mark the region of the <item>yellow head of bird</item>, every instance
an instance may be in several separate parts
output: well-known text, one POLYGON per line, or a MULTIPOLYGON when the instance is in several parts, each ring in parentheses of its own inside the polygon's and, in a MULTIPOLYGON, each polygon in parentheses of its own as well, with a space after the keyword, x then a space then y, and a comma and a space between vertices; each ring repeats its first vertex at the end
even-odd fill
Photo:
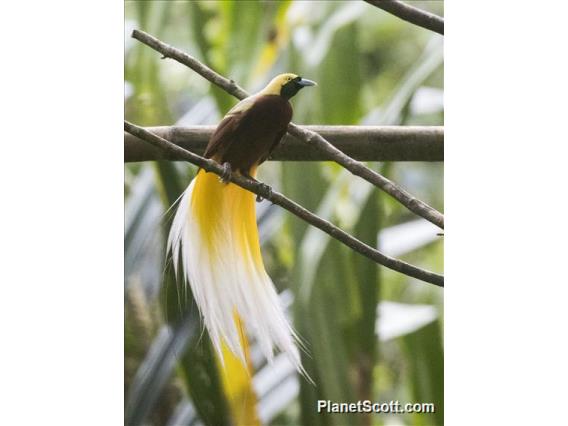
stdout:
POLYGON ((309 80, 292 73, 284 73, 273 78, 270 82, 261 92, 263 94, 280 95, 288 99, 292 97, 300 90, 304 87, 317 85, 314 81, 309 80))

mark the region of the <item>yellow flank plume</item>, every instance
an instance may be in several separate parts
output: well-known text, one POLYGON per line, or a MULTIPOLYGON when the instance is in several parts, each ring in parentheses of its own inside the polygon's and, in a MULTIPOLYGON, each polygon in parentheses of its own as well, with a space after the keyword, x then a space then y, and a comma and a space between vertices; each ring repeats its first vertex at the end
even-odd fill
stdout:
POLYGON ((213 243, 214 235, 211 231, 220 223, 223 216, 224 205, 223 194, 224 185, 219 180, 218 176, 212 173, 207 173, 201 169, 195 179, 196 181, 192 196, 191 203, 195 217, 200 229, 203 230, 203 238, 207 244, 207 248, 211 250, 213 243))
MULTIPOLYGON (((227 236, 219 236, 219 232, 231 232, 240 252, 245 257, 244 262, 249 265, 251 260, 259 267, 263 267, 256 221, 255 198, 254 194, 232 183, 226 184, 220 181, 218 175, 200 170, 196 178, 195 187, 192 198, 192 207, 199 227, 207 245, 207 249, 213 254, 219 254, 223 248, 216 245, 220 237, 223 241, 227 236), (221 228, 220 225, 227 225, 231 228, 221 228), (252 259, 247 258, 250 255, 252 259)), ((256 169, 251 170, 251 176, 255 177, 256 169)))
POLYGON ((236 426, 256 426, 261 424, 256 411, 257 398, 252 386, 252 365, 250 359, 250 352, 247 338, 244 332, 243 326, 241 320, 235 312, 235 323, 239 331, 240 341, 245 353, 247 365, 246 368, 240 359, 234 355, 228 347, 223 343, 222 348, 224 366, 219 364, 222 375, 223 386, 229 403, 232 417, 236 426))

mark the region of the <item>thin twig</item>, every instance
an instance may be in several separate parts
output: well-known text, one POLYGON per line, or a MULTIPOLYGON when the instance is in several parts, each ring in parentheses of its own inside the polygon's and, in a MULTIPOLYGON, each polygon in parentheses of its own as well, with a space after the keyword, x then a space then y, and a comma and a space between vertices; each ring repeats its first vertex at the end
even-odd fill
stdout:
POLYGON ((397 200, 411 211, 443 229, 444 227, 444 219, 443 215, 390 180, 378 173, 370 169, 358 161, 351 158, 340 151, 318 134, 299 127, 291 123, 288 129, 289 133, 315 146, 328 154, 332 159, 355 175, 360 177, 372 183, 397 200))
MULTIPOLYGON (((273 190, 267 185, 258 181, 244 177, 235 173, 231 173, 230 181, 287 210, 301 219, 325 232, 332 237, 354 250, 379 264, 404 274, 438 286, 443 287, 443 276, 417 267, 397 259, 388 256, 355 238, 331 223, 315 215, 295 202, 289 199, 280 193, 273 190)), ((181 158, 203 169, 208 172, 212 172, 220 176, 224 173, 223 167, 215 161, 202 157, 184 149, 142 128, 125 121, 124 126, 125 131, 165 151, 170 155, 181 158)))
MULTIPOLYGON (((411 211, 443 229, 444 225, 444 218, 442 214, 427 204, 412 195, 385 177, 367 167, 362 163, 351 158, 336 148, 320 135, 316 133, 291 123, 288 128, 289 133, 325 152, 329 160, 333 160, 347 169, 354 175, 359 176, 383 190, 397 200, 411 211)), ((167 58, 171 58, 187 66, 205 78, 239 99, 245 99, 249 94, 235 82, 220 75, 190 55, 161 41, 145 32, 136 29, 132 32, 132 37, 152 48, 167 58)))
POLYGON ((444 34, 444 19, 432 13, 420 9, 397 0, 365 0, 366 2, 375 6, 403 20, 438 33, 442 35, 444 34))
MULTIPOLYGON (((444 161, 444 131, 442 126, 364 126, 314 125, 302 127, 321 135, 338 149, 355 159, 362 161, 444 161)), ((194 126, 163 126, 146 128, 151 132, 166 139, 179 146, 197 154, 202 155, 210 138, 216 127, 212 125, 196 125, 194 126)), ((271 155, 270 160, 281 161, 324 161, 329 159, 325 153, 290 135, 286 135, 283 140, 271 155)), ((164 152, 125 132, 124 137, 124 162, 150 161, 162 159, 175 161, 181 159, 173 157, 166 157, 164 152)))

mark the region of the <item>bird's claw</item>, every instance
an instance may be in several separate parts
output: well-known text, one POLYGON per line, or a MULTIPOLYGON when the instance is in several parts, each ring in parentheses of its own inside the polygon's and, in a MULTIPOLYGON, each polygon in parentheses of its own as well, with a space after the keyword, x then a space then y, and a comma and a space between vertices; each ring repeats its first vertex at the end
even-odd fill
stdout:
POLYGON ((272 194, 272 189, 269 185, 262 183, 260 185, 260 192, 264 195, 257 194, 256 201, 259 202, 263 201, 266 198, 271 198, 272 194))
POLYGON ((231 175, 232 173, 232 169, 230 163, 226 162, 222 164, 223 170, 223 171, 219 178, 221 182, 226 184, 230 182, 231 175))
POLYGON ((249 174, 244 172, 243 176, 257 184, 259 188, 259 194, 257 194, 256 199, 257 202, 261 202, 265 199, 270 199, 272 196, 273 192, 272 188, 268 185, 264 183, 260 182, 249 174))

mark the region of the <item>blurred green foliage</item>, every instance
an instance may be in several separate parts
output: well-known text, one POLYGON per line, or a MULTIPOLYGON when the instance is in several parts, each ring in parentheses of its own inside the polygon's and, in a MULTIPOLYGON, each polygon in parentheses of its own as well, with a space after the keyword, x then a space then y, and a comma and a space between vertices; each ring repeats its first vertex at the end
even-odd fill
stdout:
MULTIPOLYGON (((182 65, 170 60, 161 60, 159 54, 130 38, 131 29, 138 28, 188 52, 253 93, 279 72, 291 71, 319 82, 317 89, 302 92, 292 100, 296 124, 443 125, 443 37, 405 22, 361 1, 127 1, 125 5, 125 118, 140 125, 213 124, 237 101, 182 65)), ((266 268, 289 305, 295 326, 308 348, 303 363, 318 385, 312 386, 281 365, 266 365, 263 359, 254 356, 260 413, 266 423, 282 425, 406 424, 431 425, 443 423, 443 290, 374 265, 296 218, 265 202, 258 204, 259 225, 266 268), (436 403, 437 414, 317 414, 317 399, 344 402, 362 400, 436 403)), ((212 426, 230 422, 209 342, 187 288, 178 288, 164 254, 164 238, 173 210, 169 209, 196 171, 191 165, 174 163, 143 163, 125 165, 125 373, 127 424, 182 425, 198 421, 212 426)), ((419 219, 389 197, 332 163, 268 162, 261 167, 258 176, 303 205, 385 252, 430 270, 443 271, 443 244, 434 227, 419 219)), ((443 211, 443 163, 410 163, 368 164, 436 208, 443 211)), ((443 2, 427 1, 412 4, 442 15, 443 2)))

